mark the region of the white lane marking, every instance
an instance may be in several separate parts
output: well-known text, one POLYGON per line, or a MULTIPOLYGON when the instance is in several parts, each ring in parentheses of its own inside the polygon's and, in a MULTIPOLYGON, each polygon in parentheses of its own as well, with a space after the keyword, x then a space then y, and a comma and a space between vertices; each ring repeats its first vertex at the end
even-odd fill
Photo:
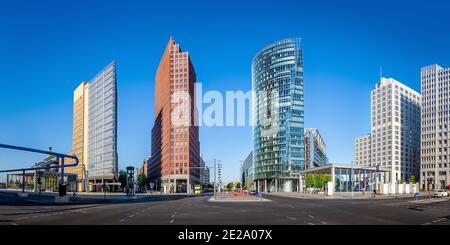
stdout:
POLYGON ((121 223, 125 221, 125 219, 121 219, 120 222, 121 223))
POLYGON ((432 223, 425 223, 422 225, 430 225, 432 223))
POLYGON ((171 219, 170 221, 171 225, 174 221, 174 219, 171 219))
POLYGON ((12 221, 8 222, 12 225, 18 225, 18 224, 12 221))
POLYGON ((133 218, 134 216, 135 215, 130 215, 129 218, 133 218))
POLYGON ((175 214, 174 214, 170 217, 173 218, 175 217, 175 214))
POLYGON ((328 224, 326 222, 319 220, 317 220, 323 224, 328 224))
POLYGON ((309 214, 308 216, 313 219, 314 219, 314 216, 313 216, 309 214))
POLYGON ((310 225, 315 225, 312 223, 307 223, 310 225))
POLYGON ((287 218, 293 220, 298 220, 294 217, 286 216, 287 218))

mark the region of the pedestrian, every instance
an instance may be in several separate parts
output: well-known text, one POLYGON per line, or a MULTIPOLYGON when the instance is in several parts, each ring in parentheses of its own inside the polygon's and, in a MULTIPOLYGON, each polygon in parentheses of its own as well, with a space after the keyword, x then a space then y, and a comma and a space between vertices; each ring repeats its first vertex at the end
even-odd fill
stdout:
POLYGON ((375 188, 373 191, 373 197, 375 198, 377 193, 375 188))

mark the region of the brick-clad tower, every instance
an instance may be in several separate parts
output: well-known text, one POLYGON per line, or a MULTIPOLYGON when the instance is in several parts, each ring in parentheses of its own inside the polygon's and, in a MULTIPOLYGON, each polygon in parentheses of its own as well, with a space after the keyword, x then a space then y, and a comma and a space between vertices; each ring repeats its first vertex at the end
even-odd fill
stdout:
POLYGON ((155 87, 155 107, 154 114, 155 122, 152 131, 152 156, 149 164, 148 173, 150 180, 154 187, 158 190, 162 188, 164 192, 192 192, 193 186, 200 183, 200 172, 198 168, 200 164, 200 155, 199 132, 198 127, 194 123, 194 119, 198 113, 195 106, 195 90, 196 74, 188 52, 183 52, 180 47, 171 37, 162 57, 156 74, 155 87))

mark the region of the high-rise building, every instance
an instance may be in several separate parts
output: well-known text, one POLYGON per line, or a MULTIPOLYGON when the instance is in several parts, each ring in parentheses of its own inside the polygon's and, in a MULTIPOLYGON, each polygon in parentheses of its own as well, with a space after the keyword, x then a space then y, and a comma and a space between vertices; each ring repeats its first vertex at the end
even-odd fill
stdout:
POLYGON ((446 187, 450 182, 450 148, 449 135, 450 131, 449 126, 450 112, 449 114, 450 101, 449 89, 450 81, 450 68, 443 68, 438 65, 432 65, 421 68, 422 107, 421 144, 421 166, 420 183, 422 189, 438 189, 446 187))
POLYGON ((362 167, 370 167, 371 165, 371 160, 370 162, 371 156, 371 136, 369 133, 368 135, 357 137, 354 141, 354 161, 355 165, 362 167))
POLYGON ((155 107, 154 114, 155 122, 152 131, 152 148, 151 153, 152 157, 149 167, 149 175, 150 181, 162 188, 164 192, 185 192, 192 193, 193 186, 200 183, 200 153, 199 130, 195 123, 198 114, 195 102, 195 90, 196 74, 188 52, 183 52, 178 44, 171 37, 162 57, 156 74, 155 87, 155 107))
POLYGON ((377 166, 381 169, 386 169, 390 171, 389 179, 384 181, 398 184, 401 180, 408 181, 411 176, 418 177, 420 165, 420 135, 421 95, 405 85, 391 78, 380 78, 380 82, 376 84, 375 88, 371 93, 371 155, 370 164, 373 168, 377 166))
POLYGON ((92 79, 89 84, 88 109, 88 170, 89 180, 93 184, 93 190, 101 190, 101 185, 118 181, 118 165, 117 142, 117 93, 116 70, 115 61, 109 65, 92 79))
POLYGON ((255 96, 253 101, 254 111, 253 148, 254 178, 259 191, 284 192, 296 191, 299 185, 298 180, 298 172, 304 168, 304 123, 303 68, 302 49, 300 45, 300 39, 293 39, 289 38, 269 45, 258 53, 254 58, 252 64, 252 85, 255 96))
POLYGON ((66 172, 69 173, 76 174, 77 178, 76 185, 76 191, 86 191, 88 187, 85 184, 86 174, 88 163, 88 95, 88 82, 83 82, 74 90, 73 113, 73 138, 72 151, 71 153, 77 156, 79 160, 79 164, 75 167, 67 168, 66 172))
POLYGON ((308 128, 304 130, 305 152, 305 169, 323 166, 328 164, 328 158, 326 154, 326 145, 320 133, 317 129, 313 128, 308 128))
POLYGON ((210 174, 209 167, 207 166, 205 161, 204 161, 202 157, 200 160, 200 183, 205 189, 210 182, 210 174))
POLYGON ((143 175, 147 176, 148 172, 148 161, 146 158, 142 163, 139 169, 139 174, 143 174, 143 175))
POLYGON ((254 189, 253 182, 253 153, 252 150, 243 162, 241 168, 241 181, 242 185, 244 185, 248 188, 254 189))

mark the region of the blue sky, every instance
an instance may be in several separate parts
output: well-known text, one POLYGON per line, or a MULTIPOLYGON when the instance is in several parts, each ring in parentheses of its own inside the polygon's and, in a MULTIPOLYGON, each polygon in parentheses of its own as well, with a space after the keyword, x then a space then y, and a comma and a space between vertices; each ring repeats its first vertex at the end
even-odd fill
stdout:
MULTIPOLYGON (((172 34, 183 49, 190 52, 197 74, 197 81, 203 83, 203 90, 240 90, 247 91, 251 89, 251 60, 258 51, 271 42, 290 37, 301 37, 304 54, 305 86, 305 126, 318 128, 326 141, 330 162, 350 162, 353 157, 353 138, 370 131, 370 92, 379 78, 379 67, 383 66, 383 75, 400 81, 420 92, 420 67, 435 63, 450 67, 450 2, 445 0, 417 1, 241 1, 96 1, 2 0, 0 8, 0 142, 44 149, 52 145, 55 151, 66 152, 72 148, 72 92, 80 82, 90 79, 113 59, 117 60, 117 70, 119 103, 118 132, 119 168, 129 165, 138 166, 150 151, 150 131, 153 124, 153 91, 156 68, 169 38, 172 34)), ((200 133, 202 155, 207 160, 218 158, 224 163, 224 181, 237 180, 240 162, 251 150, 251 127, 202 127, 200 133)), ((27 166, 40 159, 40 155, 0 150, 0 169, 27 166)))

